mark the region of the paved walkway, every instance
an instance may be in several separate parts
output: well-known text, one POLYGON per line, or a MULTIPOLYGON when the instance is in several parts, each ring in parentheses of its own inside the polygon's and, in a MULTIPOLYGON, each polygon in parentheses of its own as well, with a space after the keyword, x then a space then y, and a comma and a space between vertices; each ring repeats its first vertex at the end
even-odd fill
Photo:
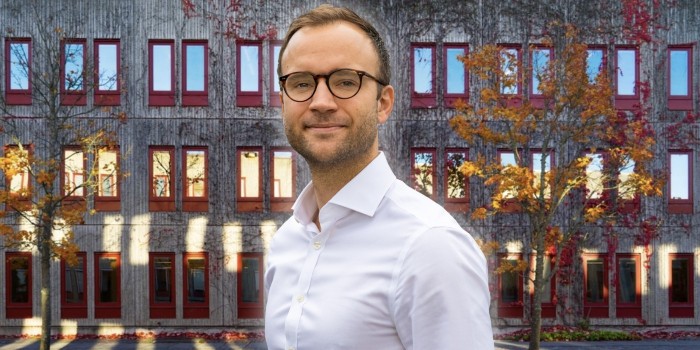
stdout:
MULTIPOLYGON (((232 342, 197 340, 180 340, 164 339, 152 341, 120 340, 115 341, 107 340, 62 340, 52 343, 51 349, 72 350, 86 350, 90 349, 103 350, 233 350, 241 350, 245 349, 260 350, 268 349, 263 341, 250 341, 232 342)), ((654 340, 652 341, 616 341, 594 342, 544 342, 540 345, 542 350, 604 349, 609 350, 671 350, 700 349, 700 340, 670 340, 666 341, 654 340)), ((39 342, 35 339, 14 340, 0 339, 0 350, 33 350, 39 348, 39 342)), ((528 343, 496 341, 496 350, 512 350, 527 349, 528 343)))

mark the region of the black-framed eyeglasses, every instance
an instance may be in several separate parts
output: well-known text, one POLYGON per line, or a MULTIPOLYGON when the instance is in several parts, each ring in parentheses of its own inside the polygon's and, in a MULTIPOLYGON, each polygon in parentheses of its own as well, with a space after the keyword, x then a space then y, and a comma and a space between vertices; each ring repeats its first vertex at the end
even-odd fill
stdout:
POLYGON ((314 94, 318 85, 318 78, 323 77, 330 92, 334 96, 340 99, 348 99, 354 97, 361 89, 363 77, 369 77, 384 86, 389 85, 366 72, 358 70, 344 68, 333 71, 328 74, 319 74, 315 75, 309 72, 294 72, 280 77, 279 80, 281 88, 290 99, 296 102, 304 102, 310 99, 314 94))

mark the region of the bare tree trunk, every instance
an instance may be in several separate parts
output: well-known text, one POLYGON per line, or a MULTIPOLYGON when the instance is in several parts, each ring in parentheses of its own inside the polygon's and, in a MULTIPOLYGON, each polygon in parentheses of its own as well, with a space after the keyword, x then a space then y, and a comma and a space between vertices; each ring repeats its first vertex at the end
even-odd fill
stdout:
POLYGON ((544 269, 544 260, 545 256, 544 241, 545 232, 541 232, 535 235, 535 239, 537 240, 535 250, 536 254, 534 286, 534 292, 531 309, 531 328, 530 335, 529 350, 540 350, 541 323, 541 316, 542 308, 541 304, 542 294, 542 290, 545 282, 544 269))
POLYGON ((52 228, 50 223, 43 223, 40 234, 41 239, 40 246, 41 285, 40 301, 40 305, 42 322, 41 327, 40 350, 49 350, 51 339, 51 273, 50 269, 51 261, 51 230, 52 228))

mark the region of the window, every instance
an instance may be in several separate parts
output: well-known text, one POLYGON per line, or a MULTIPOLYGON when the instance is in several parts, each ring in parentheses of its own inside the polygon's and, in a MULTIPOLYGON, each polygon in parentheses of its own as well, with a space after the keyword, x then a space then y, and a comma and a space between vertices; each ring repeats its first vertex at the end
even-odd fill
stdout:
POLYGON ((32 101, 32 80, 31 76, 32 58, 32 50, 31 39, 27 38, 8 38, 5 42, 5 97, 7 105, 31 105, 32 101))
POLYGON ((237 172, 238 180, 237 193, 238 211, 262 211, 262 168, 262 147, 245 147, 237 149, 237 172))
POLYGON ((541 152, 535 150, 532 154, 532 162, 531 167, 533 174, 534 187, 538 192, 534 195, 539 196, 540 185, 544 180, 545 187, 543 191, 543 198, 547 199, 551 198, 551 184, 546 180, 546 176, 550 173, 552 165, 552 155, 550 154, 545 155, 541 152))
POLYGON ((183 274, 184 272, 183 287, 184 302, 183 305, 183 318, 209 318, 209 296, 208 255, 204 251, 203 253, 185 253, 183 259, 183 274))
POLYGON ((121 84, 120 77, 120 43, 119 39, 99 39, 94 42, 95 81, 94 104, 98 106, 113 106, 120 105, 121 84))
POLYGON ((208 45, 207 41, 186 40, 182 42, 182 86, 182 106, 208 106, 208 45))
POLYGON ((244 319, 247 318, 262 318, 264 301, 263 296, 263 253, 244 253, 238 254, 237 290, 238 302, 238 318, 244 319))
POLYGON ((97 165, 97 183, 96 194, 94 198, 94 204, 95 210, 102 211, 120 211, 120 190, 118 174, 119 164, 119 148, 116 149, 107 149, 99 150, 96 157, 97 165))
POLYGON ((270 71, 269 102, 270 106, 281 106, 280 90, 279 81, 279 76, 277 71, 278 65, 278 61, 282 43, 278 41, 271 41, 270 44, 270 50, 269 55, 270 59, 270 63, 269 67, 270 71))
POLYGON ((453 107, 455 102, 460 99, 466 102, 468 99, 468 74, 463 62, 458 58, 467 56, 469 47, 465 44, 461 44, 445 43, 443 49, 443 56, 445 61, 444 68, 444 102, 446 107, 453 107))
POLYGON ((150 175, 149 192, 149 211, 175 211, 174 181, 174 147, 161 146, 159 147, 149 147, 149 171, 150 175))
POLYGON ((175 299, 175 276, 174 263, 175 257, 174 253, 149 253, 149 260, 150 281, 149 285, 150 307, 150 318, 176 318, 175 299))
MULTIPOLYGON (((503 191, 502 196, 506 201, 503 205, 502 210, 504 212, 517 212, 521 210, 520 202, 519 204, 516 199, 518 193, 517 189, 512 187, 503 191)), ((498 155, 501 166, 506 167, 511 166, 515 167, 519 166, 517 161, 515 152, 508 150, 499 150, 498 155)))
POLYGON ((413 108, 431 108, 437 106, 436 97, 436 75, 435 44, 431 43, 412 43, 411 48, 411 106, 413 108))
MULTIPOLYGON (((549 280, 544 285, 541 295, 541 303, 542 311, 541 316, 544 318, 556 318, 556 312, 555 293, 556 289, 556 274, 553 274, 549 280)), ((543 259, 543 278, 547 278, 552 272, 554 265, 555 256, 546 254, 543 259)), ((536 257, 534 253, 531 257, 531 264, 530 277, 532 282, 530 286, 531 298, 534 298, 534 285, 536 262, 536 257)))
POLYGON ((672 110, 692 110, 693 106, 692 81, 692 59, 693 55, 691 46, 673 46, 668 48, 668 108, 672 110))
POLYGON ((601 47, 589 46, 587 50, 586 68, 586 72, 588 79, 590 83, 594 83, 601 72, 605 72, 605 49, 601 47))
POLYGON ((121 262, 120 253, 98 252, 95 255, 94 266, 95 280, 95 318, 121 318, 121 262))
POLYGON ((531 63, 532 75, 530 81, 530 95, 533 106, 537 108, 543 108, 544 104, 544 96, 541 84, 543 80, 548 80, 547 76, 549 73, 549 68, 550 60, 553 55, 553 51, 551 48, 537 47, 531 51, 531 63))
POLYGON ((411 150, 412 156, 411 160, 412 162, 411 181, 415 190, 428 197, 435 198, 435 173, 434 168, 436 156, 436 152, 435 149, 424 149, 419 148, 411 150))
POLYGON ((32 307, 33 300, 32 295, 32 257, 31 253, 25 252, 7 252, 5 255, 5 274, 6 278, 5 287, 5 296, 6 318, 10 319, 25 318, 32 318, 32 307))
POLYGON ((616 314, 616 318, 641 318, 641 286, 640 263, 640 254, 617 254, 617 291, 616 314))
POLYGON ((74 265, 69 264, 65 259, 61 260, 61 270, 63 274, 61 293, 61 318, 68 319, 83 318, 87 318, 87 294, 86 290, 87 284, 87 267, 86 255, 83 251, 76 253, 76 260, 74 265))
POLYGON ((174 106, 175 104, 174 46, 174 40, 149 40, 149 106, 174 106))
MULTIPOLYGON (((6 145, 4 151, 4 157, 11 162, 5 164, 6 169, 13 168, 14 175, 8 177, 6 171, 5 184, 5 188, 14 198, 19 199, 20 203, 12 203, 15 204, 25 204, 31 197, 32 193, 31 180, 31 176, 29 172, 29 165, 31 161, 32 145, 6 145)), ((24 205, 14 209, 24 209, 24 205)))
POLYGON ((670 213, 685 213, 689 214, 693 213, 693 185, 692 181, 693 177, 692 155, 692 151, 674 151, 669 151, 669 163, 668 200, 670 213))
POLYGON ((583 254, 584 290, 584 317, 589 318, 607 318, 609 314, 608 297, 608 260, 606 255, 598 254, 583 254))
POLYGON ((74 147, 68 147, 63 150, 63 166, 62 170, 63 176, 63 185, 62 192, 63 196, 79 198, 85 196, 84 177, 85 179, 85 156, 81 149, 74 147))
POLYGON ((453 148, 445 150, 445 173, 444 177, 445 201, 445 207, 447 211, 466 212, 469 208, 469 179, 460 171, 460 167, 468 160, 468 151, 464 149, 453 148))
POLYGON ((635 166, 635 162, 631 157, 627 157, 623 161, 618 171, 618 179, 619 183, 618 190, 618 197, 622 202, 624 212, 633 212, 639 210, 639 197, 635 191, 632 184, 635 166))
POLYGON ((296 197, 296 156, 295 152, 288 148, 275 148, 270 151, 270 199, 271 211, 289 211, 296 197))
POLYGON ((694 318, 694 278, 695 274, 694 269, 694 253, 673 253, 669 255, 670 264, 669 299, 669 317, 690 318, 694 318))
POLYGON ((616 59, 616 66, 615 85, 616 89, 615 98, 615 107, 619 109, 626 110, 632 109, 638 107, 639 103, 639 93, 638 89, 639 69, 638 52, 636 48, 630 47, 618 47, 615 49, 616 59))
POLYGON ((70 39, 63 42, 61 48, 61 104, 66 105, 86 105, 86 82, 85 78, 86 50, 86 41, 83 39, 70 39))
POLYGON ((208 211, 208 152, 207 147, 191 147, 183 147, 182 157, 183 159, 183 171, 186 175, 182 177, 184 181, 183 188, 184 190, 182 211, 204 212, 208 211))
POLYGON ((242 107, 253 107, 262 106, 262 59, 261 52, 262 44, 258 41, 239 41, 237 53, 237 87, 238 91, 237 98, 237 106, 242 107))
POLYGON ((500 93, 503 95, 517 95, 521 93, 520 70, 519 68, 521 60, 520 56, 521 52, 519 48, 514 46, 503 46, 501 49, 501 70, 500 93))
POLYGON ((601 152, 587 153, 586 157, 592 159, 586 168, 586 174, 587 180, 586 184, 587 196, 588 201, 594 203, 601 198, 604 190, 603 155, 601 152))
POLYGON ((519 262, 523 258, 518 254, 500 254, 500 265, 507 264, 511 265, 511 268, 498 274, 498 317, 511 318, 523 318, 523 277, 522 272, 517 269, 519 262))

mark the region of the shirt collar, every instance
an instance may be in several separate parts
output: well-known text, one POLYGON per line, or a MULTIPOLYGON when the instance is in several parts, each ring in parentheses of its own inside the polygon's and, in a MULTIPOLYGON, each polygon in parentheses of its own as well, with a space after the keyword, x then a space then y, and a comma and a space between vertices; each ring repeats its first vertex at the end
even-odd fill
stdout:
MULTIPOLYGON (((393 182, 396 178, 387 161, 383 151, 338 192, 330 200, 326 205, 331 204, 341 206, 368 216, 373 216, 385 194, 388 190, 393 182)), ((313 187, 313 181, 306 186, 293 206, 293 215, 297 221, 303 224, 307 224, 311 222, 317 209, 313 187)))

